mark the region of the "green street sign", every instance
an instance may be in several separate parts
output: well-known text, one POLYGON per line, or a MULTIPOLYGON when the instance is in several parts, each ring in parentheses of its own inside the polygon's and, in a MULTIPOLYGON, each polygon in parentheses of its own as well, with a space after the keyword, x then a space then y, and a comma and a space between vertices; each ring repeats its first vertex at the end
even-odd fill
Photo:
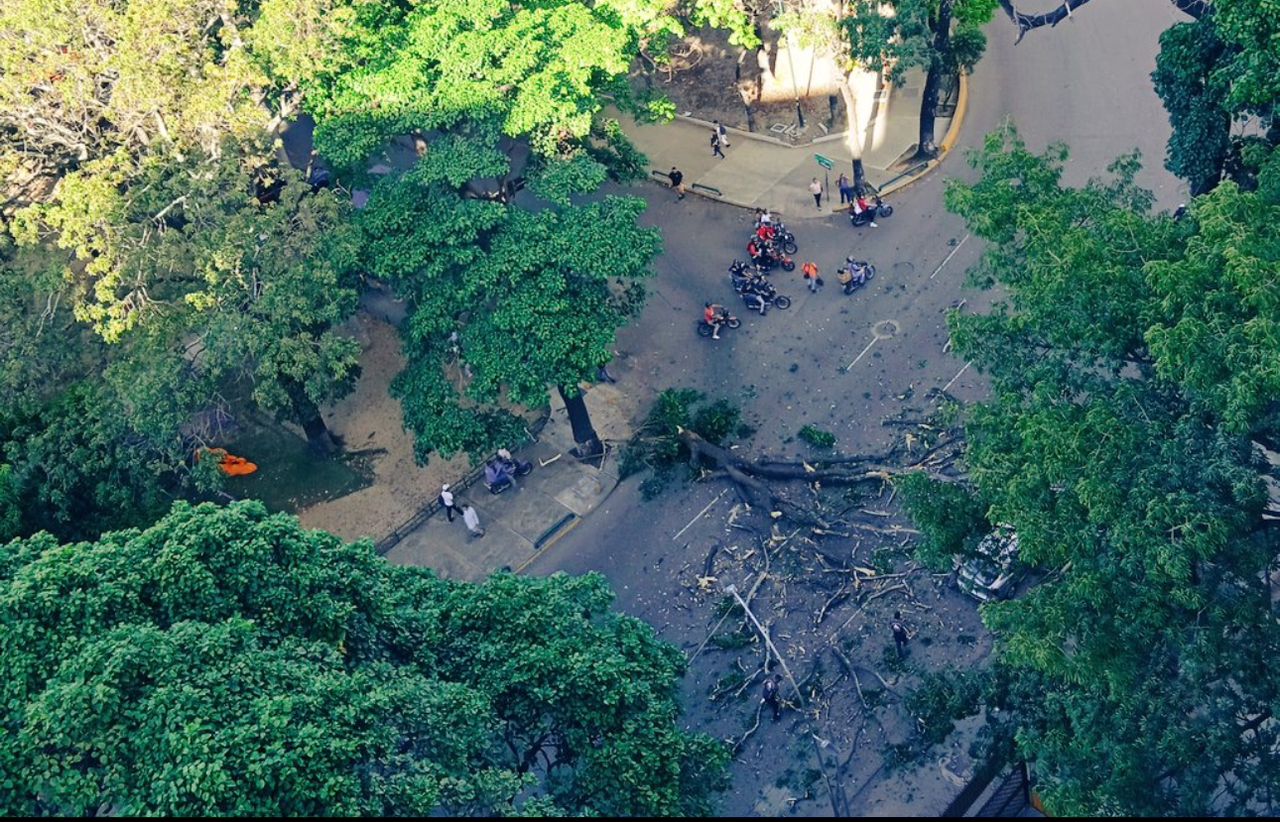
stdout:
POLYGON ((818 165, 829 170, 833 168, 834 164, 833 160, 820 154, 815 154, 814 157, 818 165))

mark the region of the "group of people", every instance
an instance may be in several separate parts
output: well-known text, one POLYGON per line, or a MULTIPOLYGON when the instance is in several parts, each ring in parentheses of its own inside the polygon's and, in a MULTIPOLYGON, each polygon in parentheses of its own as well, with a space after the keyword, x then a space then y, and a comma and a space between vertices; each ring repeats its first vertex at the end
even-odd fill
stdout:
MULTIPOLYGON (((515 476, 519 468, 519 464, 507 448, 499 448, 495 457, 487 462, 484 469, 484 482, 489 489, 502 488, 515 483, 515 476)), ((465 503, 460 507, 450 484, 444 483, 438 496, 438 501, 446 514, 448 522, 452 523, 456 515, 460 515, 469 532, 476 537, 483 537, 486 530, 480 525, 478 513, 471 504, 465 503)))
POLYGON ((772 215, 768 210, 757 208, 755 227, 746 247, 747 252, 751 262, 759 268, 767 267, 772 263, 777 261, 782 255, 781 251, 778 246, 778 238, 779 228, 772 215))
POLYGON ((473 506, 465 502, 460 511, 450 484, 444 483, 437 499, 446 513, 448 522, 453 523, 456 514, 460 514, 463 521, 471 534, 476 537, 483 537, 485 533, 479 522, 479 517, 473 506))
POLYGON ((874 220, 874 205, 869 202, 860 188, 856 187, 846 174, 841 173, 837 181, 842 204, 848 203, 855 218, 864 212, 872 212, 872 219, 869 225, 873 227, 878 227, 874 220))

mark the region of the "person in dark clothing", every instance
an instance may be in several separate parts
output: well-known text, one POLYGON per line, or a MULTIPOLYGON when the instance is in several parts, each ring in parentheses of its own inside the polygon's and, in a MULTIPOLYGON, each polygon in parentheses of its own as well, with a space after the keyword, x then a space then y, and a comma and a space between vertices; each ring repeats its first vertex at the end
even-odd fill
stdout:
POLYGON ((677 199, 682 200, 685 196, 685 188, 683 183, 684 175, 674 165, 668 175, 671 182, 671 187, 679 194, 677 199))
POLYGON ((724 159, 725 157, 721 147, 720 137, 717 132, 712 132, 710 140, 710 143, 713 155, 724 159))
POLYGON ((895 611, 891 629, 898 657, 902 658, 911 635, 901 621, 902 616, 900 611, 895 611))
POLYGON ((770 676, 763 682, 763 692, 761 704, 770 706, 773 714, 773 719, 776 723, 780 718, 782 709, 779 693, 778 684, 778 680, 776 676, 770 676))

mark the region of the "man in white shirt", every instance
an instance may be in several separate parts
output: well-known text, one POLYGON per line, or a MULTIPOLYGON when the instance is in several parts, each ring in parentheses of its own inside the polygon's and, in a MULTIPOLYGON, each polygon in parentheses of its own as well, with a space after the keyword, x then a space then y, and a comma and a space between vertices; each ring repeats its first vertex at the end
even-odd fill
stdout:
POLYGON ((485 533, 484 529, 480 525, 478 515, 473 506, 466 504, 462 510, 463 521, 472 535, 478 538, 483 537, 485 533))
POLYGON ((457 510, 453 494, 450 490, 450 485, 446 483, 442 485, 442 489, 439 496, 439 500, 445 511, 449 522, 454 522, 454 515, 457 510))

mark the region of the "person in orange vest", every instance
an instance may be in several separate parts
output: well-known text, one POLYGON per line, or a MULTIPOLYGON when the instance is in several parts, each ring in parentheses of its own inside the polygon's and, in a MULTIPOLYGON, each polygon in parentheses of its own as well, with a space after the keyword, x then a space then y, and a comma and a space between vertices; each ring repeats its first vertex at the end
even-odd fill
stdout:
POLYGON ((803 277, 808 280, 809 291, 816 293, 823 283, 819 275, 819 270, 815 263, 811 261, 806 261, 801 268, 803 277))

